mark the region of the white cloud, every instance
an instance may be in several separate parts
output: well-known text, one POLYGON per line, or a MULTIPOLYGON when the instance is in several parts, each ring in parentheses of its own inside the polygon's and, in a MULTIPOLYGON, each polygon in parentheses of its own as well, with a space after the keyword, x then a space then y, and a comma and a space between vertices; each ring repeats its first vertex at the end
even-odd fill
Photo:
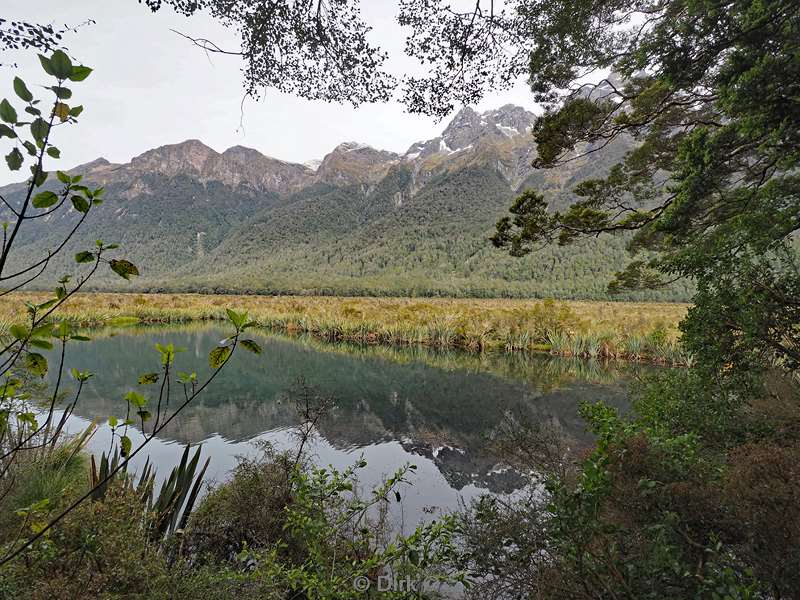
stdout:
MULTIPOLYGON (((248 99, 243 106, 243 128, 239 128, 242 91, 239 58, 215 55, 209 57, 170 30, 175 29, 214 40, 221 46, 238 47, 236 35, 205 16, 179 17, 166 8, 155 15, 135 0, 3 0, 3 18, 71 25, 92 18, 97 23, 65 38, 72 55, 96 70, 86 82, 73 85, 74 103, 86 106, 79 126, 59 129, 55 142, 65 159, 52 163, 49 168, 68 168, 102 156, 113 162, 123 162, 151 148, 196 137, 218 151, 240 143, 274 157, 299 162, 325 155, 343 140, 353 140, 402 154, 414 141, 436 137, 444 125, 431 118, 408 114, 397 102, 356 108, 321 102, 312 102, 270 91, 259 103, 248 99)), ((374 28, 374 39, 392 55, 391 71, 401 73, 414 69, 414 64, 402 54, 404 34, 394 20, 396 1, 364 1, 364 16, 374 28)), ((35 54, 28 52, 12 56, 21 66, 16 73, 8 69, 0 69, 0 94, 13 99, 11 81, 17 73, 31 86, 44 81, 35 54)), ((531 96, 522 81, 512 90, 486 98, 478 108, 484 111, 510 102, 532 108, 531 96)), ((8 171, 4 161, 0 161, 0 185, 25 177, 8 171)))

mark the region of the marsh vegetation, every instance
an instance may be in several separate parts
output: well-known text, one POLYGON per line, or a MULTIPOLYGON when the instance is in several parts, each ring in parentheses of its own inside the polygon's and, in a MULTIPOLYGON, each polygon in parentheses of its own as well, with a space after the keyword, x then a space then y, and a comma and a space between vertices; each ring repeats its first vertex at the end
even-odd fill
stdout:
MULTIPOLYGON (((684 365, 691 359, 680 347, 678 324, 689 308, 685 304, 533 300, 347 298, 341 297, 263 296, 228 296, 189 294, 123 294, 98 293, 77 295, 64 305, 59 317, 81 327, 98 327, 130 318, 145 324, 188 323, 194 321, 227 321, 226 307, 235 306, 245 310, 260 328, 277 331, 309 334, 324 340, 383 345, 408 345, 510 352, 540 351, 565 356, 599 359, 622 359, 684 365)), ((0 300, 0 316, 7 325, 19 319, 19 302, 41 300, 41 294, 20 293, 0 300)))

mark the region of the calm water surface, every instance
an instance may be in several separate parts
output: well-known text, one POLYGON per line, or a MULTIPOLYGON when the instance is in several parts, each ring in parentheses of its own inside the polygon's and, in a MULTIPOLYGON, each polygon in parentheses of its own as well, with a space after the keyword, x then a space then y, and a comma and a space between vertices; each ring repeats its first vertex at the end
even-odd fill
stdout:
MULTIPOLYGON (((202 454, 212 457, 207 476, 212 480, 224 480, 239 456, 258 454, 255 442, 267 440, 279 448, 292 448, 298 418, 292 393, 301 377, 321 395, 334 399, 335 407, 319 427, 319 434, 310 448, 316 463, 344 468, 363 456, 368 464, 360 479, 366 489, 407 462, 417 465, 412 486, 404 491, 403 524, 413 525, 419 517, 433 509, 446 510, 485 492, 509 494, 521 485, 520 476, 498 465, 488 448, 488 438, 506 415, 558 425, 578 443, 589 441, 577 413, 580 402, 602 400, 624 409, 631 373, 624 368, 541 356, 475 355, 469 353, 324 344, 310 339, 253 334, 265 350, 261 356, 239 351, 213 383, 148 447, 163 479, 178 460, 184 444, 202 444, 202 454)), ((208 374, 207 353, 230 332, 222 328, 201 326, 186 328, 133 328, 110 332, 97 332, 91 342, 72 345, 65 365, 97 373, 85 389, 68 427, 76 432, 95 419, 102 423, 88 446, 94 453, 108 448, 111 433, 105 422, 109 415, 125 417, 124 393, 134 389, 156 395, 155 387, 136 385, 139 375, 159 369, 159 356, 153 345, 170 342, 187 349, 176 358, 176 371, 197 371, 201 380, 208 374)))

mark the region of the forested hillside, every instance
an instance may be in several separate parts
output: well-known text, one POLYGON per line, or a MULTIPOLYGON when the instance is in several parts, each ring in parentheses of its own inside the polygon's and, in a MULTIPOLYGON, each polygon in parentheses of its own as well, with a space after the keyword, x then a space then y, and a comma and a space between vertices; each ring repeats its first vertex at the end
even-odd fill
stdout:
MULTIPOLYGON (((530 186, 544 193, 555 210, 569 204, 574 183, 605 172, 630 146, 624 139, 558 169, 534 171, 530 164, 535 155, 530 131, 535 115, 512 105, 483 114, 464 108, 437 138, 414 144, 403 156, 351 142, 339 145, 315 169, 266 157, 254 150, 236 146, 220 154, 195 140, 154 149, 121 166, 101 159, 72 171, 106 187, 105 204, 91 214, 69 246, 69 251, 48 264, 49 282, 76 270, 70 256, 94 244, 93 231, 103 231, 107 242, 119 243, 142 274, 133 284, 138 290, 369 295, 535 296, 585 298, 607 298, 606 284, 627 262, 624 237, 601 236, 567 248, 554 245, 520 261, 494 249, 487 239, 515 196, 530 186)), ((20 236, 20 259, 34 259, 72 228, 80 215, 72 210, 57 223, 28 224, 20 236)), ((665 290, 630 293, 620 299, 685 300, 689 294, 688 283, 665 290)), ((96 279, 95 287, 111 289, 120 284, 112 276, 96 279)), ((20 199, 15 185, 1 190, 12 204, 20 199)))

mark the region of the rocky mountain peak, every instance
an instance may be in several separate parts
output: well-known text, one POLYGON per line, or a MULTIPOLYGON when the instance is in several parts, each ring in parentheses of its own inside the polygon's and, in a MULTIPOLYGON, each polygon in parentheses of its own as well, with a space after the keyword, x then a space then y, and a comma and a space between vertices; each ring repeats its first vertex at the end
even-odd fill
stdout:
POLYGON ((109 177, 112 177, 115 170, 120 168, 120 165, 112 163, 103 157, 94 160, 76 167, 67 171, 71 175, 82 175, 90 177, 99 183, 105 184, 109 177))
POLYGON ((463 107, 451 121, 441 135, 441 137, 450 149, 457 150, 465 147, 472 143, 479 132, 481 125, 481 115, 469 107, 463 107))
POLYGON ((390 166, 398 161, 400 157, 395 153, 383 150, 378 150, 368 145, 355 142, 345 142, 337 146, 334 150, 324 157, 316 170, 317 180, 336 185, 341 185, 375 183, 387 172, 390 166))
POLYGON ((295 191, 309 183, 313 173, 303 165, 287 162, 267 156, 254 149, 239 145, 226 149, 220 156, 218 160, 213 161, 207 174, 210 179, 216 179, 233 186, 248 185, 258 190, 282 193, 295 191))
POLYGON ((303 163, 304 166, 315 172, 317 171, 322 162, 322 159, 312 159, 303 163))
POLYGON ((215 151, 198 140, 192 139, 179 143, 162 146, 148 151, 132 159, 130 164, 132 168, 139 170, 158 173, 170 176, 188 172, 195 174, 201 174, 208 160, 220 156, 215 151))
POLYGON ((257 150, 240 145, 236 145, 229 148, 222 153, 222 156, 241 161, 260 160, 267 157, 257 150))
POLYGON ((507 104, 498 109, 486 112, 482 114, 482 119, 485 123, 489 123, 500 129, 503 134, 509 137, 517 134, 522 135, 526 134, 532 127, 535 122, 536 118, 534 114, 520 106, 511 104, 507 104))
POLYGON ((107 166, 111 164, 108 160, 103 157, 98 158, 75 168, 77 169, 92 170, 96 168, 101 168, 107 166))
POLYGON ((529 131, 535 120, 535 115, 519 106, 508 104, 500 108, 484 112, 480 114, 469 108, 462 109, 449 124, 441 136, 449 148, 453 150, 462 149, 475 143, 481 138, 502 136, 508 138, 524 134, 529 131))
POLYGON ((326 157, 339 153, 354 154, 366 157, 379 157, 385 159, 394 158, 398 157, 395 153, 383 150, 379 150, 367 144, 352 141, 348 142, 344 142, 335 147, 333 151, 326 157))
POLYGON ((519 106, 508 104, 500 108, 480 113, 469 107, 462 108, 450 122, 439 137, 413 144, 405 154, 406 160, 414 160, 437 154, 453 154, 465 151, 484 141, 499 142, 525 135, 529 132, 536 118, 534 114, 519 106))
POLYGON ((69 170, 69 174, 85 174, 103 171, 118 167, 119 165, 114 164, 102 157, 101 157, 94 160, 69 170))
POLYGON ((313 173, 305 166, 286 162, 266 156, 257 150, 239 145, 231 147, 221 154, 197 140, 188 140, 177 144, 165 145, 133 158, 128 168, 139 173, 155 173, 171 177, 178 175, 187 175, 204 182, 217 181, 235 187, 243 185, 257 190, 281 193, 292 192, 309 183, 313 173))

